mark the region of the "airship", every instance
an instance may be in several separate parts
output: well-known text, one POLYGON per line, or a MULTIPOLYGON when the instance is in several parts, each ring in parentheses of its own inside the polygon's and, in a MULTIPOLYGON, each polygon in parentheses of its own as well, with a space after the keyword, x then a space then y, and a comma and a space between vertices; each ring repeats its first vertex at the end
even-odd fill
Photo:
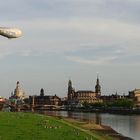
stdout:
POLYGON ((1 35, 8 38, 8 39, 17 38, 21 36, 22 35, 22 31, 20 29, 16 28, 4 27, 0 27, 0 35, 1 35))

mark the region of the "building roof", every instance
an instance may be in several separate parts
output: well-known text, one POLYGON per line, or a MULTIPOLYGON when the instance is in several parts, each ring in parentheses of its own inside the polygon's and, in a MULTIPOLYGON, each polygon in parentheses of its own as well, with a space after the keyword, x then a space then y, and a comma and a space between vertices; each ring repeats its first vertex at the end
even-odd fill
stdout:
POLYGON ((88 90, 80 90, 76 91, 76 93, 96 93, 94 91, 88 90))
MULTIPOLYGON (((44 96, 36 95, 33 97, 40 99, 52 99, 56 98, 60 99, 58 96, 54 95, 55 96, 51 95, 46 95, 44 96)), ((31 95, 30 97, 32 97, 31 95)))

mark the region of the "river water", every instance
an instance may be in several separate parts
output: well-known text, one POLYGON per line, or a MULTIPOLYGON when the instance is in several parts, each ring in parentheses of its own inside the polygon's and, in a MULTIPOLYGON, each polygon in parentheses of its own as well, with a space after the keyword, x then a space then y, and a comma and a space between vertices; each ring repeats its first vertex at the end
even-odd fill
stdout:
POLYGON ((119 115, 100 113, 89 113, 77 112, 59 111, 44 111, 43 113, 48 115, 61 116, 65 117, 69 117, 80 120, 85 121, 83 120, 93 123, 93 122, 97 124, 107 125, 111 127, 118 132, 124 135, 125 136, 132 138, 135 140, 140 140, 140 115, 119 115))

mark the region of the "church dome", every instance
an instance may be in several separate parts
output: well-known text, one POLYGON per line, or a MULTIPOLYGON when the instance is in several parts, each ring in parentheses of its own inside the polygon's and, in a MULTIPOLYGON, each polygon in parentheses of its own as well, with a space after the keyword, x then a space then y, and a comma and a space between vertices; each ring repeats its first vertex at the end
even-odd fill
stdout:
POLYGON ((24 93, 23 92, 21 88, 20 89, 19 81, 17 81, 17 83, 16 87, 14 91, 14 95, 17 97, 19 97, 19 98, 23 96, 24 93))

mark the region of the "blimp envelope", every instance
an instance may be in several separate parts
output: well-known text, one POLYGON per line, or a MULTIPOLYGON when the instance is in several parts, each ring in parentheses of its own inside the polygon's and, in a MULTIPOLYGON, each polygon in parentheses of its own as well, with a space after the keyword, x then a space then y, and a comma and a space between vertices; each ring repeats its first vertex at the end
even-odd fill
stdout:
POLYGON ((22 31, 20 29, 16 28, 2 27, 0 27, 0 35, 1 35, 10 39, 14 38, 18 38, 18 37, 22 36, 22 31))

